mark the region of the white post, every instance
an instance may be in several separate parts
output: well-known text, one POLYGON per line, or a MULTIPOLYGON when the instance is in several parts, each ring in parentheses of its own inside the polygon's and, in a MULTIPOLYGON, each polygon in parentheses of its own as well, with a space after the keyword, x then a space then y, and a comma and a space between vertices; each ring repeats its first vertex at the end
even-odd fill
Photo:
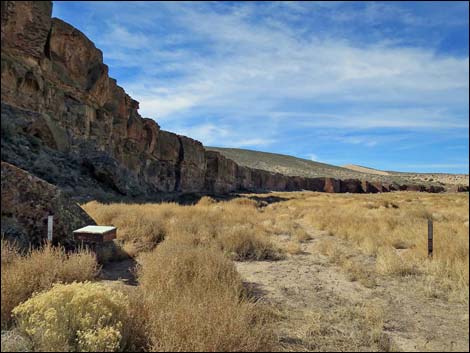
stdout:
POLYGON ((47 238, 48 242, 52 242, 53 232, 53 216, 51 215, 49 216, 48 217, 48 221, 47 234, 47 238))

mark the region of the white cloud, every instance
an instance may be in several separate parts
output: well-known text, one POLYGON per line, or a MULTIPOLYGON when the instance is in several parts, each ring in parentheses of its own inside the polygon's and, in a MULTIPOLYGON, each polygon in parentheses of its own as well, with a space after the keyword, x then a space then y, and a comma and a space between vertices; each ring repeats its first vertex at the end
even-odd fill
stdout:
POLYGON ((262 138, 256 137, 256 132, 249 133, 243 129, 239 129, 238 131, 233 131, 227 126, 218 126, 212 123, 203 123, 205 124, 195 125, 189 127, 177 128, 173 131, 181 135, 189 136, 201 142, 207 146, 234 147, 234 148, 251 147, 261 147, 270 145, 276 142, 276 139, 272 138, 262 138))
POLYGON ((210 145, 217 140, 221 138, 225 138, 229 135, 229 131, 225 128, 216 126, 210 123, 198 125, 186 128, 180 129, 175 130, 174 132, 181 135, 190 136, 190 137, 200 141, 205 145, 210 145))
POLYGON ((274 139, 258 138, 250 138, 252 139, 247 139, 233 140, 228 142, 227 146, 238 147, 258 147, 267 146, 272 144, 276 142, 276 140, 274 139))
POLYGON ((127 29, 123 26, 116 23, 109 23, 108 25, 109 31, 105 33, 100 41, 104 42, 111 43, 116 47, 127 49, 136 49, 143 48, 149 46, 149 37, 142 33, 132 33, 127 29))
POLYGON ((310 154, 307 154, 308 159, 310 159, 312 161, 318 161, 318 157, 317 155, 313 153, 308 153, 310 154))

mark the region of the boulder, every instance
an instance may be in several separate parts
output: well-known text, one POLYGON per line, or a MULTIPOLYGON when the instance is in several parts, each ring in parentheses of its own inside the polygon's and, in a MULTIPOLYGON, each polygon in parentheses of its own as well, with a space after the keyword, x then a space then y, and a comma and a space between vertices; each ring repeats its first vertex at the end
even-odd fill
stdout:
POLYGON ((5 162, 1 162, 1 236, 8 240, 15 241, 21 248, 26 248, 30 245, 37 246, 47 240, 47 220, 49 215, 53 215, 53 243, 60 243, 68 247, 74 247, 72 231, 84 226, 96 224, 93 220, 79 205, 68 198, 56 187, 38 178, 23 170, 5 162))

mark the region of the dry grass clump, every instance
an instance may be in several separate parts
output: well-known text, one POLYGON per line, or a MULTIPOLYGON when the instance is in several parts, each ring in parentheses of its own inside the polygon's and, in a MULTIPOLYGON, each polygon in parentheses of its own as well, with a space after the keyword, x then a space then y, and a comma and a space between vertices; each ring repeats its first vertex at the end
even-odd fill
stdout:
POLYGON ((269 317, 260 306, 248 300, 238 273, 233 264, 218 249, 199 246, 183 246, 177 242, 167 240, 152 252, 142 255, 142 265, 139 271, 139 279, 143 294, 147 316, 148 330, 151 351, 264 351, 272 349, 275 341, 269 323, 269 317))
POLYGON ((15 308, 13 312, 18 328, 33 344, 33 351, 74 351, 97 352, 111 352, 116 351, 122 346, 126 336, 125 326, 126 318, 127 297, 119 292, 97 283, 85 282, 86 283, 56 284, 50 290, 37 294, 15 308))
POLYGON ((393 248, 384 246, 378 250, 376 264, 377 272, 381 274, 406 276, 409 275, 415 275, 419 273, 419 271, 417 268, 416 262, 406 256, 406 253, 401 255, 393 248))
POLYGON ((311 322, 310 326, 305 334, 305 340, 310 350, 317 351, 391 351, 391 342, 384 332, 384 312, 382 306, 376 303, 352 305, 345 302, 340 302, 332 309, 330 309, 326 312, 316 312, 309 315, 311 322))
POLYGON ((230 204, 240 206, 254 208, 258 207, 258 202, 255 200, 249 199, 244 197, 238 198, 238 197, 229 201, 230 204))
POLYGON ((2 259, 1 274, 1 324, 3 328, 9 325, 11 317, 11 313, 14 307, 31 297, 33 293, 42 291, 48 289, 56 282, 63 282, 67 283, 75 281, 83 281, 93 279, 96 275, 98 271, 98 265, 94 254, 86 250, 82 250, 76 253, 67 254, 63 248, 53 247, 47 244, 42 248, 29 251, 25 255, 21 255, 17 249, 6 241, 2 240, 1 243, 2 259))
POLYGON ((338 242, 332 239, 324 239, 318 243, 318 250, 324 255, 328 257, 329 261, 341 267, 346 273, 349 280, 353 282, 358 281, 366 287, 371 288, 376 287, 376 278, 370 269, 359 263, 354 260, 350 249, 346 249, 339 244, 338 242))
POLYGON ((295 224, 292 231, 292 235, 298 242, 303 243, 308 241, 312 239, 311 235, 306 232, 302 227, 296 224, 295 224))
POLYGON ((300 243, 292 240, 286 244, 286 252, 292 255, 297 255, 302 253, 302 249, 300 243))
POLYGON ((81 206, 100 224, 113 225, 118 227, 117 237, 123 244, 123 249, 133 257, 142 252, 150 251, 165 238, 178 238, 180 242, 217 246, 233 259, 238 260, 274 260, 282 257, 281 250, 270 240, 267 228, 261 223, 265 219, 263 211, 258 209, 255 201, 243 198, 222 202, 216 202, 208 197, 202 197, 198 204, 190 206, 184 206, 173 203, 153 204, 113 204, 107 205, 96 202, 91 202, 81 206))
POLYGON ((254 232, 250 231, 249 226, 237 226, 239 227, 226 228, 223 236, 218 237, 217 241, 221 249, 226 253, 234 260, 240 261, 253 260, 278 260, 283 258, 283 256, 280 249, 273 244, 267 235, 261 232, 254 232))
POLYGON ((216 203, 218 202, 214 199, 208 196, 203 196, 198 202, 197 204, 201 206, 208 206, 216 203))

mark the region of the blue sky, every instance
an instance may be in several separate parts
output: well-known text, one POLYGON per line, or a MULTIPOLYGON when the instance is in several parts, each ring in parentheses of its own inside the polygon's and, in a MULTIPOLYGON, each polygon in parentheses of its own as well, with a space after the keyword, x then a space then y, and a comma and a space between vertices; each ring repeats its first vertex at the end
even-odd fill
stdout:
POLYGON ((111 75, 134 98, 140 102, 140 113, 157 121, 163 129, 193 137, 210 146, 238 147, 291 155, 337 165, 352 163, 386 170, 465 173, 469 172, 469 2, 126 2, 54 2, 53 14, 80 29, 102 50, 111 75))

